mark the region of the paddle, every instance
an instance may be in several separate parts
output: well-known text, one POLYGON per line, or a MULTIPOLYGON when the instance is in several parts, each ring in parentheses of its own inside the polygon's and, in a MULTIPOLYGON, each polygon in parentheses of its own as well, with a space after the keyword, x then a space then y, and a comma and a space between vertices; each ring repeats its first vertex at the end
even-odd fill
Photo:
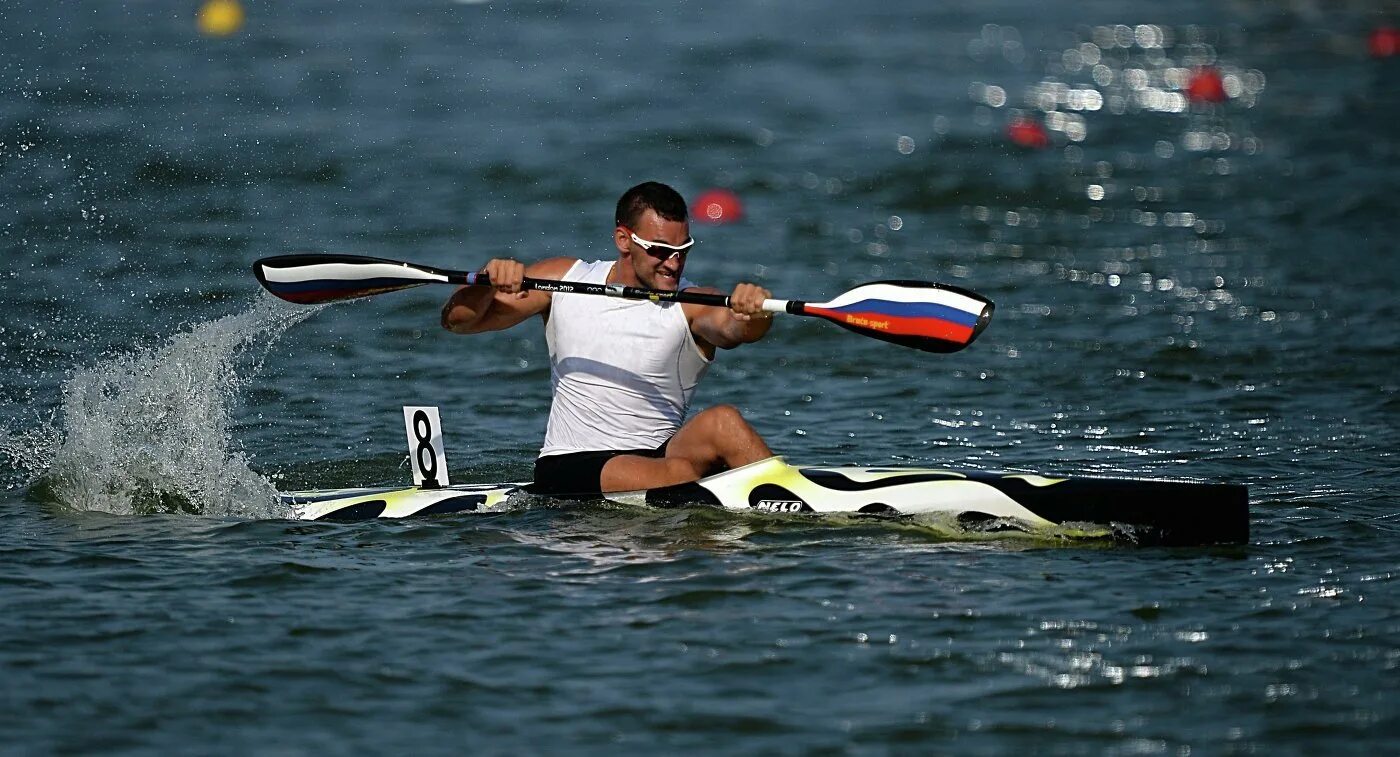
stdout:
MULTIPOLYGON (((765 300, 764 311, 822 318, 858 334, 927 352, 952 353, 972 343, 987 326, 995 305, 987 298, 965 289, 934 283, 902 280, 864 283, 824 303, 811 303, 795 300, 765 300)), ((465 285, 490 285, 486 274, 455 271, 376 258, 345 255, 301 254, 263 258, 254 264, 254 274, 263 287, 279 298, 299 304, 315 304, 367 296, 434 283, 465 285)), ((547 292, 611 296, 625 299, 683 303, 729 307, 728 295, 662 291, 623 286, 525 278, 524 288, 547 292)))

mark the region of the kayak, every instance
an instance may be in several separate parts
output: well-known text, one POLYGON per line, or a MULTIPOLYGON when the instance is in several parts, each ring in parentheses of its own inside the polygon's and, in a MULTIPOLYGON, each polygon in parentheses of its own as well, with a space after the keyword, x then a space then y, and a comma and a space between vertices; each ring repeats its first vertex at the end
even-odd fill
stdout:
MULTIPOLYGON (((626 504, 666 508, 709 506, 744 512, 895 518, 951 518, 960 526, 982 531, 1014 530, 1111 535, 1116 540, 1138 544, 1238 544, 1248 540, 1248 494, 1245 486, 1116 478, 1062 477, 914 468, 796 466, 777 456, 681 485, 590 497, 626 504)), ((356 520, 440 514, 497 512, 539 500, 526 483, 449 484, 439 411, 435 406, 403 406, 404 422, 415 486, 303 491, 281 495, 299 518, 310 520, 356 520)), ((968 290, 922 281, 882 281, 861 285, 829 301, 813 304, 798 300, 764 300, 763 311, 823 318, 857 334, 928 352, 949 353, 968 347, 986 327, 995 307, 989 299, 968 290)), ((356 298, 428 284, 490 285, 481 272, 452 271, 397 261, 356 256, 303 254, 265 258, 254 263, 254 274, 269 292, 292 303, 313 304, 356 298)), ((642 288, 526 278, 524 289, 723 307, 732 306, 727 296, 693 292, 661 292, 642 288)))
MULTIPOLYGON (((1092 477, 1050 477, 1030 474, 892 467, 834 467, 794 465, 776 456, 686 484, 591 497, 622 504, 666 508, 712 506, 734 511, 812 516, 837 515, 900 518, 943 516, 970 530, 1069 531, 1106 536, 1120 542, 1144 545, 1241 544, 1248 540, 1248 491, 1243 485, 1092 477)), ((292 492, 281 495, 299 519, 344 521, 460 513, 493 513, 543 500, 523 482, 516 483, 360 488, 292 492)))

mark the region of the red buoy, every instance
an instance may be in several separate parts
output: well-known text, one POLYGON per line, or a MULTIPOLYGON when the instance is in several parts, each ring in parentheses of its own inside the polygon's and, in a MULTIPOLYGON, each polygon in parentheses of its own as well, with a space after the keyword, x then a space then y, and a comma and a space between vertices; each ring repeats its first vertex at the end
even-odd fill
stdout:
POLYGON ((743 217, 744 211, 742 202, 736 194, 728 190, 715 188, 707 190, 698 195, 692 205, 691 213, 693 218, 701 223, 722 224, 736 222, 743 217))
POLYGON ((1228 97, 1220 71, 1213 67, 1199 67, 1193 71, 1186 87, 1186 95, 1192 102, 1201 102, 1218 103, 1226 101, 1228 97))
POLYGON ((1383 26, 1372 30, 1368 40, 1368 50, 1373 58, 1388 58, 1400 53, 1400 29, 1389 26, 1383 26))
POLYGON ((1048 133, 1042 124, 1034 119, 1023 116, 1017 116, 1012 119, 1007 129, 1007 135, 1011 142, 1021 147, 1032 149, 1042 149, 1048 147, 1050 142, 1048 133))

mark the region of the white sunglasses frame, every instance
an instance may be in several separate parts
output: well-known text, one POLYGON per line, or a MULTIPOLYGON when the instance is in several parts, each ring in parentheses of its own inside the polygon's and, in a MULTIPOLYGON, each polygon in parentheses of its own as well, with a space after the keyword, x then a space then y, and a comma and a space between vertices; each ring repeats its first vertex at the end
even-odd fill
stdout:
POLYGON ((692 237, 680 245, 672 245, 667 243, 642 239, 634 232, 629 229, 630 239, 645 251, 649 253, 653 247, 659 247, 670 251, 669 255, 659 260, 663 263, 677 256, 684 258, 697 241, 692 237))

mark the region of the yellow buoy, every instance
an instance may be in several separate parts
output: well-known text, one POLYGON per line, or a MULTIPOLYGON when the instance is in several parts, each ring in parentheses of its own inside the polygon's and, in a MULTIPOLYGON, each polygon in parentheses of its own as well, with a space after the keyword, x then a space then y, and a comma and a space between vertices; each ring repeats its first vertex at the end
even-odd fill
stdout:
POLYGON ((238 31, 244 20, 244 11, 238 0, 207 0, 198 11, 197 22, 199 30, 207 36, 228 36, 238 31))

